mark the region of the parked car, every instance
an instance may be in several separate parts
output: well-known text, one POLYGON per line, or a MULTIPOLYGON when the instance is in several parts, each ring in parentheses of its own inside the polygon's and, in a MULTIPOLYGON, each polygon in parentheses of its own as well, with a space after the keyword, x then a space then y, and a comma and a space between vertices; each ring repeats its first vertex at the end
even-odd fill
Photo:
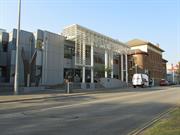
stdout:
POLYGON ((177 84, 172 81, 168 81, 169 83, 169 85, 175 85, 177 84))
POLYGON ((169 84, 169 82, 167 80, 163 79, 161 79, 159 83, 160 86, 168 86, 169 84))
POLYGON ((146 74, 142 74, 138 73, 139 74, 134 74, 132 80, 132 84, 135 89, 137 86, 144 87, 148 87, 149 85, 149 78, 146 74))

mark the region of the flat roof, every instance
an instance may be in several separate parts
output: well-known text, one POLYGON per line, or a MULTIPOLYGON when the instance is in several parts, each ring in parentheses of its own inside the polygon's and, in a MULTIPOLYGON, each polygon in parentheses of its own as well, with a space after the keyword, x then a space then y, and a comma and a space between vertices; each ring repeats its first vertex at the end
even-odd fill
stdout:
POLYGON ((115 43, 123 45, 128 48, 130 47, 125 43, 121 42, 122 41, 117 40, 105 35, 95 31, 85 27, 78 24, 73 24, 65 27, 64 26, 64 30, 69 28, 76 27, 78 30, 78 28, 84 30, 93 34, 101 37, 111 41, 115 43))

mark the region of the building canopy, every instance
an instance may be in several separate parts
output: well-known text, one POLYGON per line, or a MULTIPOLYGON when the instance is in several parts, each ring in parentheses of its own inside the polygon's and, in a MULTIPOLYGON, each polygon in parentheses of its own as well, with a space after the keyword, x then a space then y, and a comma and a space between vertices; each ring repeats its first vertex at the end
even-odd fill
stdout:
MULTIPOLYGON (((128 54, 128 53, 130 49, 126 44, 114 39, 99 33, 84 27, 77 24, 73 24, 73 25, 68 26, 64 28, 62 35, 66 37, 67 37, 68 40, 72 40, 75 41, 75 59, 80 59, 82 56, 85 50, 85 46, 84 48, 83 45, 86 46, 91 46, 104 49, 105 50, 111 51, 116 54, 128 54)), ((78 64, 82 64, 82 63, 81 59, 78 63, 78 64)))

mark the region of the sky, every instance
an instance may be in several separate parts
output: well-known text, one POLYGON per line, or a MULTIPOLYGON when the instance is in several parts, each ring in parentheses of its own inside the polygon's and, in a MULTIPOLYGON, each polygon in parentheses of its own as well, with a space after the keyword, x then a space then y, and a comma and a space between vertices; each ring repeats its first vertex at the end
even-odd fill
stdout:
MULTIPOLYGON (((64 27, 71 24, 79 24, 93 30, 124 42, 137 38, 152 42, 152 43, 159 44, 162 49, 165 50, 163 57, 168 60, 168 64, 176 64, 180 59, 180 0, 22 0, 21 19, 21 29, 29 31, 34 32, 38 29, 47 30, 56 33, 61 33, 64 27)), ((18 4, 18 0, 0 0, 0 28, 6 29, 9 33, 12 29, 17 27, 18 4)))

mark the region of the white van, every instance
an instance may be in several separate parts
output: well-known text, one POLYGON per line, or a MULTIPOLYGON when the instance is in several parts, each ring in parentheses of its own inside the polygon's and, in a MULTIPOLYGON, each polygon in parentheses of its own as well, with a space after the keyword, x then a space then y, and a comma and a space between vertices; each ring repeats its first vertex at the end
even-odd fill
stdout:
POLYGON ((138 73, 136 74, 134 74, 132 80, 132 84, 134 88, 138 87, 136 86, 147 87, 149 86, 149 78, 146 74, 142 74, 138 73))

